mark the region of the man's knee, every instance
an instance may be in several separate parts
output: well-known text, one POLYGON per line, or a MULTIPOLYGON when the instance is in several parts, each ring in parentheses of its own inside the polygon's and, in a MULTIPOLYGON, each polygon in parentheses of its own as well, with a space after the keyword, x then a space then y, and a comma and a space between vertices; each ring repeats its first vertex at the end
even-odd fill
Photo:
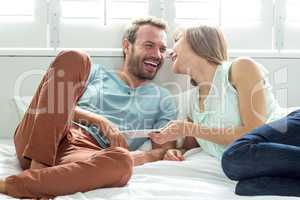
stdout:
POLYGON ((65 59, 75 60, 78 61, 82 61, 82 59, 86 59, 89 58, 89 55, 85 52, 77 50, 64 50, 62 51, 58 54, 56 58, 65 59))
POLYGON ((121 175, 120 179, 117 184, 119 185, 117 186, 123 186, 127 184, 130 179, 132 175, 133 167, 134 164, 133 159, 129 151, 123 148, 117 147, 117 151, 119 151, 121 155, 120 164, 121 171, 121 175))
POLYGON ((89 55, 86 53, 82 51, 74 50, 63 50, 65 51, 61 51, 56 57, 52 66, 53 68, 57 69, 61 69, 71 71, 73 72, 78 71, 82 72, 91 70, 90 69, 91 61, 89 55))
POLYGON ((126 185, 130 179, 132 175, 133 167, 133 159, 129 151, 123 148, 119 147, 114 147, 107 149, 110 155, 107 155, 114 160, 115 160, 115 164, 111 169, 113 172, 115 179, 115 180, 112 186, 115 187, 120 187, 126 185))

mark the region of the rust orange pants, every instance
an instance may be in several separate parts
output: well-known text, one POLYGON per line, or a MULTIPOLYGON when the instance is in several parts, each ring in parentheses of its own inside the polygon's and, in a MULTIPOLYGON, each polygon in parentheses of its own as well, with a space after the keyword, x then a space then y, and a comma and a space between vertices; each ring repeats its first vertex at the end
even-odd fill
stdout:
POLYGON ((133 161, 127 149, 117 147, 113 147, 103 150, 97 144, 84 130, 74 126, 70 123, 72 119, 75 107, 79 98, 84 91, 90 71, 91 65, 89 56, 82 52, 74 51, 62 51, 55 59, 50 66, 43 78, 33 98, 31 103, 22 120, 16 130, 14 138, 17 156, 21 166, 25 170, 19 174, 11 176, 6 178, 5 182, 8 195, 18 198, 46 198, 78 192, 83 192, 98 188, 107 187, 115 187, 124 186, 129 180, 132 173, 133 161), (49 166, 49 167, 41 169, 29 169, 31 160, 34 160, 49 166))

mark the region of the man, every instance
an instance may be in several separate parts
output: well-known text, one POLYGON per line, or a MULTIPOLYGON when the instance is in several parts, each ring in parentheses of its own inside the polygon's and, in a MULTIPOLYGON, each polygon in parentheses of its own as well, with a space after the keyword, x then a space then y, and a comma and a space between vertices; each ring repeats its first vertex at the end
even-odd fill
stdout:
POLYGON ((24 197, 31 198, 50 197, 78 192, 82 192, 98 188, 122 186, 128 182, 132 173, 132 166, 162 159, 167 149, 175 144, 165 144, 161 146, 153 144, 153 150, 145 152, 136 150, 147 140, 143 138, 126 140, 119 130, 159 128, 176 117, 175 104, 168 91, 150 82, 155 76, 164 62, 166 51, 166 24, 160 20, 150 17, 134 21, 125 33, 122 44, 124 57, 124 61, 121 68, 115 73, 98 65, 91 66, 89 57, 85 53, 74 51, 65 51, 60 53, 52 63, 42 81, 24 117, 15 132, 15 143, 17 156, 24 171, 20 175, 11 176, 0 182, 0 192, 19 198, 24 197), (108 139, 111 147, 104 149, 103 145, 107 145, 104 136, 108 139))

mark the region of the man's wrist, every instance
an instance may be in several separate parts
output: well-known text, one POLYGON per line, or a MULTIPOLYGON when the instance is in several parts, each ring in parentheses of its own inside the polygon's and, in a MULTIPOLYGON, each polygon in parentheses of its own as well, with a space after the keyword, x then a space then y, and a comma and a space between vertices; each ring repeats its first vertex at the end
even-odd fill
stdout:
POLYGON ((136 151, 132 151, 131 154, 133 158, 134 162, 134 166, 136 166, 141 165, 146 163, 151 162, 162 160, 165 153, 166 153, 167 149, 161 148, 157 148, 159 149, 155 149, 148 151, 142 151, 138 150, 136 151))
POLYGON ((148 162, 148 157, 146 156, 148 156, 147 152, 138 150, 130 152, 132 157, 133 157, 134 162, 134 166, 142 165, 148 162))
POLYGON ((183 148, 179 149, 182 154, 183 155, 187 150, 183 148))
POLYGON ((167 149, 163 148, 159 148, 151 150, 147 152, 146 153, 146 157, 145 155, 147 162, 152 162, 162 160, 164 156, 167 151, 167 149))
POLYGON ((6 185, 5 180, 0 180, 0 193, 8 194, 7 193, 6 188, 6 185))

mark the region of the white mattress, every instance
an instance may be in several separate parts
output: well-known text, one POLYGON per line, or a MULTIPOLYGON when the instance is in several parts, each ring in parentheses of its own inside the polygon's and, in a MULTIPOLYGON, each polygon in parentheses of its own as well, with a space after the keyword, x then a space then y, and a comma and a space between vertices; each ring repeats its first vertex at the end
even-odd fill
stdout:
MULTIPOLYGON (((127 186, 120 188, 115 188, 99 189, 84 193, 80 193, 64 196, 56 197, 55 200, 70 200, 74 199, 78 200, 95 199, 100 200, 104 199, 113 200, 136 200, 184 200, 231 200, 236 199, 271 200, 282 200, 283 197, 266 196, 254 197, 242 197, 234 194, 235 183, 226 178, 221 169, 220 162, 214 158, 206 154, 199 149, 195 149, 186 153, 186 160, 182 162, 166 161, 161 161, 147 164, 135 168, 131 179, 127 186)), ((9 175, 17 173, 20 171, 15 154, 14 148, 11 142, 6 140, 0 139, 0 179, 9 175)), ((0 199, 13 199, 13 198, 0 194, 0 199)), ((300 199, 293 197, 284 197, 284 199, 300 199)))

